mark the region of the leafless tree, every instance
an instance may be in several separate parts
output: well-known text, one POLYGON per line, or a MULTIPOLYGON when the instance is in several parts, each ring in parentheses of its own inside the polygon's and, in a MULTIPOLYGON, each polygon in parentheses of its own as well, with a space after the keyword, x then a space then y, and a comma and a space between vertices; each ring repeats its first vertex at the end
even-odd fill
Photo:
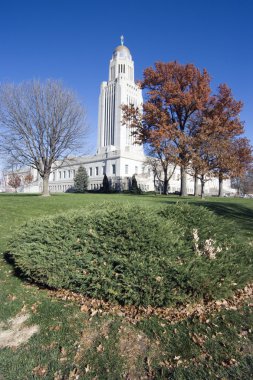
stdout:
POLYGON ((154 188, 156 188, 158 183, 159 190, 163 189, 163 193, 167 193, 167 192, 169 188, 169 182, 173 175, 175 171, 176 167, 176 165, 171 163, 168 161, 166 162, 162 161, 155 157, 152 157, 148 156, 145 161, 144 165, 151 169, 153 174, 153 178, 154 188), (164 184, 165 180, 167 181, 166 185, 166 189, 164 192, 164 184), (169 167, 171 167, 171 169, 169 172, 169 167))
POLYGON ((78 151, 81 147, 87 134, 87 127, 84 109, 70 90, 64 88, 60 81, 49 80, 44 83, 37 81, 24 82, 18 85, 12 84, 5 84, 0 87, 0 146, 1 152, 7 155, 22 165, 27 165, 36 169, 43 180, 43 195, 49 195, 49 176, 52 171, 52 167, 60 166, 69 155, 78 151))

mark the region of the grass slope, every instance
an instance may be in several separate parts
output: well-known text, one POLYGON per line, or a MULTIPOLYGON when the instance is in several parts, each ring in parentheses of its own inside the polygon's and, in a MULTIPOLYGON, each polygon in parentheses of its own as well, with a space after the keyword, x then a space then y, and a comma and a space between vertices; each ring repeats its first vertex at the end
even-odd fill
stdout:
MULTIPOLYGON (((0 348, 0 377, 6 380, 21 379, 74 379, 77 373, 80 379, 136 379, 140 378, 167 379, 252 379, 253 365, 251 354, 253 345, 252 332, 252 315, 247 305, 237 310, 224 310, 204 321, 199 318, 190 318, 173 325, 157 317, 148 318, 141 322, 131 325, 120 316, 91 316, 81 311, 77 304, 49 298, 46 290, 40 290, 23 282, 12 274, 12 268, 1 257, 0 266, 0 325, 22 312, 30 315, 26 325, 39 325, 40 331, 31 338, 29 342, 16 348, 0 348)), ((129 202, 139 204, 145 204, 160 208, 167 204, 182 200, 177 197, 149 196, 107 195, 92 194, 82 195, 65 194, 44 198, 34 195, 0 195, 0 252, 7 250, 7 240, 23 221, 43 215, 52 215, 72 209, 78 209, 94 202, 99 207, 105 199, 121 203, 129 202)), ((253 201, 249 199, 219 199, 213 198, 202 200, 187 199, 195 205, 203 205, 230 220, 234 220, 238 226, 238 237, 244 239, 249 237, 252 241, 253 221, 253 201)))

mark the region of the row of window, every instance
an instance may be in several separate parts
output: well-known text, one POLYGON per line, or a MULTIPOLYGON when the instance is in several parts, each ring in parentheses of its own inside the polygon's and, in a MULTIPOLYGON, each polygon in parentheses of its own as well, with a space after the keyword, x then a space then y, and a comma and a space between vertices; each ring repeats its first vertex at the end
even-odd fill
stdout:
MULTIPOLYGON (((125 174, 129 174, 129 165, 126 164, 125 167, 125 174)), ((138 166, 135 166, 135 174, 138 174, 138 166)), ((144 167, 142 167, 142 173, 144 173, 144 167)))
MULTIPOLYGON (((128 78, 129 80, 133 80, 133 68, 131 66, 127 66, 127 68, 125 64, 118 64, 118 74, 124 74, 128 73, 128 78)), ((116 66, 112 66, 111 68, 110 77, 111 80, 114 80, 116 75, 116 66)), ((137 89, 133 87, 135 90, 137 89)))
MULTIPOLYGON (((74 170, 62 170, 64 171, 59 171, 59 179, 61 179, 74 178, 76 171, 74 170)), ((55 182, 56 176, 56 172, 53 172, 53 179, 55 182)))
POLYGON ((121 73, 125 73, 125 64, 119 64, 118 67, 118 72, 121 73))
MULTIPOLYGON (((113 163, 111 167, 112 173, 112 174, 116 174, 116 165, 114 164, 113 163)), ((97 176, 99 175, 99 167, 95 167, 94 170, 94 175, 97 176)), ((92 177, 93 175, 93 169, 91 166, 89 169, 89 176, 92 177)), ((105 175, 106 173, 105 166, 102 166, 102 175, 105 175)))
MULTIPOLYGON (((75 174, 76 174, 76 170, 62 170, 64 171, 59 171, 59 179, 65 179, 74 178, 75 174)), ((92 168, 91 166, 89 169, 89 173, 88 173, 90 177, 94 176, 105 175, 106 173, 106 167, 104 166, 102 166, 102 171, 103 172, 99 173, 99 167, 92 168)), ((111 173, 115 175, 116 173, 116 166, 117 165, 113 164, 111 166, 111 173)), ((128 175, 129 173, 129 166, 127 163, 125 166, 125 174, 128 175)), ((53 172, 53 181, 57 180, 56 179, 56 172, 53 172)), ((138 166, 135 166, 135 174, 138 174, 138 166)), ((144 173, 145 169, 146 168, 142 167, 142 173, 144 173)))
MULTIPOLYGON (((76 170, 62 170, 64 171, 59 171, 59 179, 65 179, 74 178, 76 173, 76 170)), ((93 176, 93 172, 95 176, 98 176, 100 174, 99 171, 99 167, 95 167, 95 168, 90 167, 89 170, 89 176, 93 176), (94 173, 93 171, 94 168, 94 173)), ((112 166, 112 174, 116 174, 116 166, 114 163, 112 166)), ((57 180, 56 179, 56 172, 53 172, 53 181, 57 180)), ((103 166, 102 169, 102 175, 106 174, 105 173, 105 166, 103 166)))
POLYGON ((61 191, 65 192, 66 191, 72 187, 71 185, 50 185, 49 187, 49 191, 52 192, 56 192, 61 191))
POLYGON ((130 84, 127 84, 127 88, 128 87, 134 90, 135 91, 137 91, 138 87, 134 86, 130 84))

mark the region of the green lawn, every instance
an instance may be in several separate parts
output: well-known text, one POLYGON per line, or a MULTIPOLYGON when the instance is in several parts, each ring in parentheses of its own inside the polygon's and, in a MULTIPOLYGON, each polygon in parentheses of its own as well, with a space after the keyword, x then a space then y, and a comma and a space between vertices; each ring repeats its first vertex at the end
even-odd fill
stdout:
MULTIPOLYGON (((236 309, 223 310, 207 319, 196 317, 189 317, 175 324, 158 317, 147 318, 134 324, 119 316, 97 315, 92 316, 81 311, 78 304, 58 300, 50 298, 47 291, 25 283, 13 274, 12 267, 5 262, 2 255, 0 266, 0 298, 1 302, 0 315, 0 329, 12 328, 10 319, 24 312, 30 316, 23 326, 36 326, 40 330, 26 342, 18 347, 0 348, 0 379, 8 380, 19 379, 45 379, 52 380, 75 379, 78 373, 79 379, 193 379, 253 379, 253 361, 251 356, 253 345, 252 329, 253 319, 247 302, 236 309)), ((8 248, 8 241, 11 237, 15 228, 19 227, 24 221, 43 215, 51 215, 71 209, 80 209, 94 203, 94 207, 102 207, 105 200, 121 203, 130 202, 161 208, 170 203, 182 201, 179 197, 167 196, 144 196, 87 194, 83 195, 65 194, 45 198, 35 195, 14 195, 0 194, 0 252, 4 253, 8 248)), ((202 199, 186 198, 196 206, 202 205, 227 218, 236 222, 238 226, 238 238, 253 240, 253 199, 226 199, 210 198, 202 199)))

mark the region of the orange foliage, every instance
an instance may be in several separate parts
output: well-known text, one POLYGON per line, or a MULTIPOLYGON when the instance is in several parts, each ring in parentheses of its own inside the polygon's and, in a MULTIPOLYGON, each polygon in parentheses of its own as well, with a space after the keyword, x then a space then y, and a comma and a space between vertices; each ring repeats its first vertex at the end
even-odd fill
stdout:
POLYGON ((146 90, 146 100, 143 105, 143 110, 136 108, 132 105, 123 107, 124 115, 124 122, 132 127, 137 143, 148 143, 151 148, 152 155, 159 159, 164 170, 164 177, 166 177, 169 163, 179 164, 181 168, 181 194, 184 195, 182 190, 185 171, 190 168, 202 181, 208 180, 208 175, 217 175, 221 180, 237 173, 243 173, 247 165, 252 159, 249 141, 245 138, 238 138, 244 131, 244 126, 239 116, 243 106, 242 102, 234 99, 231 89, 225 84, 219 85, 217 94, 211 95, 209 74, 204 69, 202 73, 192 64, 181 65, 177 62, 171 62, 167 63, 157 62, 154 68, 150 67, 144 70, 144 78, 141 84, 142 89, 146 90))

